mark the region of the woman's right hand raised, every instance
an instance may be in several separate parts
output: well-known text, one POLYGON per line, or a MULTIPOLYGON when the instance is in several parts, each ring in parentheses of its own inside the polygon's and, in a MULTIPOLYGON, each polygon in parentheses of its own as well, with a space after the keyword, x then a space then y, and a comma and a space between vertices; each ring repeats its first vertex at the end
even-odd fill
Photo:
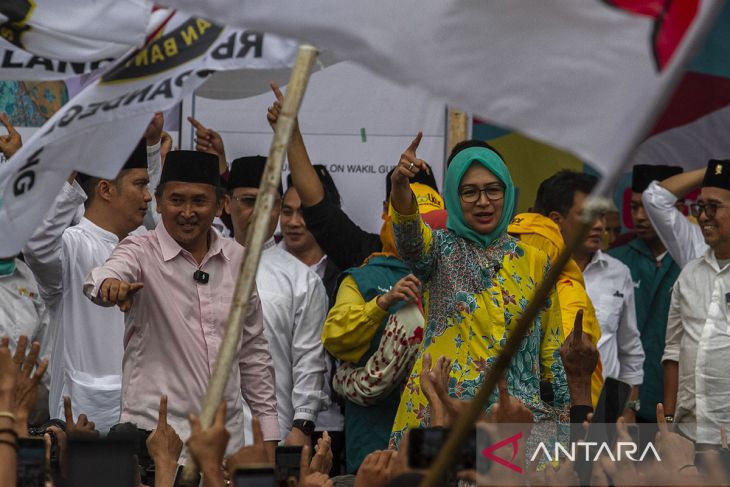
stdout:
POLYGON ((421 291, 420 292, 421 282, 412 273, 399 280, 387 293, 378 297, 376 301, 377 305, 382 309, 387 311, 392 306, 401 301, 412 303, 416 303, 420 299, 421 291))
POLYGON ((391 203, 397 212, 403 214, 411 214, 415 212, 412 194, 410 187, 410 178, 415 177, 420 171, 429 171, 426 163, 421 159, 417 158, 416 152, 422 139, 423 133, 419 132, 408 147, 401 155, 399 162, 391 176, 392 187, 390 197, 391 203))

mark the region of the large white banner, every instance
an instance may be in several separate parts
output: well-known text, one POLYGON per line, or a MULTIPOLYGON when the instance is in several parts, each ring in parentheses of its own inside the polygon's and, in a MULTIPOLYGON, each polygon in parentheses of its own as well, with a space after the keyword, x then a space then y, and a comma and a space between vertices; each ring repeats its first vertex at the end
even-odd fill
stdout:
POLYGON ((263 51, 257 49, 251 33, 242 29, 223 28, 199 18, 176 16, 167 26, 164 34, 143 48, 127 56, 71 100, 58 112, 6 163, 0 167, 0 226, 3 230, 0 240, 0 255, 12 255, 17 253, 41 220, 70 172, 76 170, 106 178, 114 177, 141 136, 153 113, 167 110, 200 85, 213 70, 237 69, 263 56, 263 51))
MULTIPOLYGON (((381 226, 382 203, 385 198, 387 172, 396 165, 401 154, 419 130, 425 133, 417 154, 431 165, 440 189, 444 176, 446 103, 419 89, 402 87, 353 63, 340 63, 312 74, 299 114, 299 123, 312 163, 326 165, 342 196, 343 209, 362 229, 377 233, 381 226)), ((193 116, 206 126, 218 131, 223 138, 229 162, 239 156, 266 155, 270 147, 272 132, 266 120, 267 107, 274 101, 270 88, 266 93, 251 98, 225 101, 205 99, 196 94, 189 113, 183 114, 193 116)), ((191 135, 182 140, 183 147, 194 148, 191 135)), ((284 165, 283 181, 288 173, 288 164, 284 165)))
POLYGON ((630 2, 621 0, 502 1, 468 0, 311 0, 304 2, 297 0, 167 0, 167 5, 206 15, 229 24, 246 25, 269 32, 304 39, 364 65, 383 76, 406 85, 418 85, 457 106, 498 124, 508 126, 555 146, 570 150, 595 165, 605 174, 615 174, 650 127, 666 95, 684 68, 687 56, 712 23, 723 2, 700 0, 630 2))

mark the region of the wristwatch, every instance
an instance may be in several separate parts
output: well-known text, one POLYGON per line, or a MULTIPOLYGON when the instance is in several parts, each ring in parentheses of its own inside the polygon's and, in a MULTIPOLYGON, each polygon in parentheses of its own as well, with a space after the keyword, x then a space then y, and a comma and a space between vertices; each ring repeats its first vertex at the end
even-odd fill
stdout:
POLYGON ((292 422, 292 427, 300 430, 306 435, 311 435, 314 431, 315 427, 315 423, 312 421, 299 419, 292 422))
POLYGON ((633 410, 634 412, 638 412, 640 409, 640 401, 641 400, 637 399, 632 401, 628 401, 626 404, 626 408, 629 409, 633 410))

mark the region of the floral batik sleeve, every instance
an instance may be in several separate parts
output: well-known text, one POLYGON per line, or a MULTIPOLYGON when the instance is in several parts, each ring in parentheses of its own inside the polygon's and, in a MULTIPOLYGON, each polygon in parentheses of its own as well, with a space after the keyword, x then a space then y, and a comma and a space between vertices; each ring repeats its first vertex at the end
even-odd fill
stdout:
POLYGON ((390 215, 392 220, 396 246, 400 257, 410 268, 416 277, 424 282, 428 280, 435 266, 436 256, 432 238, 433 234, 431 228, 423 222, 418 212, 410 215, 401 215, 390 205, 390 215))
MULTIPOLYGON (((562 318, 556 289, 554 285, 543 307, 537 318, 542 331, 541 354, 541 379, 551 382, 554 394, 554 406, 559 409, 568 408, 570 404, 570 398, 565 370, 559 352, 564 340, 562 329, 562 318)), ((547 276, 551 266, 549 258, 545 258, 543 270, 543 281, 547 276)))

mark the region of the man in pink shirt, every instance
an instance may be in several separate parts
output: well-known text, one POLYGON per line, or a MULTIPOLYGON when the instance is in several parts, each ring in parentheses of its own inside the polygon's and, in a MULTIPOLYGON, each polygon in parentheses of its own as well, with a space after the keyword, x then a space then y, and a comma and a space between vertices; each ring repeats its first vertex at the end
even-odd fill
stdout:
MULTIPOLYGON (((224 193, 218 176, 218 160, 214 155, 191 151, 175 151, 168 153, 156 193, 157 208, 162 220, 155 229, 142 236, 130 236, 119 244, 104 265, 93 270, 84 284, 84 293, 100 306, 118 305, 125 313, 125 327, 122 388, 122 422, 131 422, 144 429, 154 429, 157 423, 159 396, 167 393, 169 422, 184 440, 189 435, 188 414, 199 412, 225 331, 225 326, 244 249, 239 243, 222 237, 211 227, 214 217, 220 214, 224 193)), ((224 397, 227 404, 227 428, 231 435, 228 451, 233 452, 243 445, 243 397, 260 421, 263 433, 272 452, 280 436, 277 415, 273 366, 268 344, 263 333, 262 308, 255 291, 242 331, 238 366, 232 368, 224 397)))

